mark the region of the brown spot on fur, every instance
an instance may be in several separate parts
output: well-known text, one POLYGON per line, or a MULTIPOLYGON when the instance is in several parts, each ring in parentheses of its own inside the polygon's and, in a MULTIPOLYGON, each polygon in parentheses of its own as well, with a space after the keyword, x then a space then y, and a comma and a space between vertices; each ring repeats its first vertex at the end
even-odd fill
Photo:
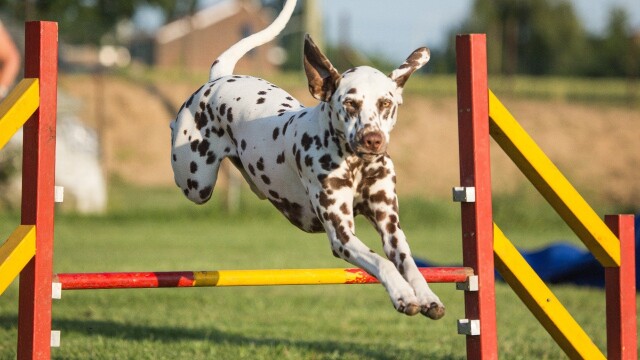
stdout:
POLYGON ((393 234, 397 231, 396 226, 394 223, 388 223, 386 227, 387 232, 391 234, 393 234))
POLYGON ((331 177, 326 179, 321 183, 323 184, 323 188, 327 189, 332 189, 337 190, 341 188, 346 187, 351 188, 353 184, 351 180, 347 178, 343 179, 344 178, 331 177))
POLYGON ((347 203, 343 203, 340 207, 341 212, 346 215, 350 215, 351 213, 349 206, 348 207, 347 203))
POLYGON ((373 203, 384 203, 391 204, 393 200, 389 200, 386 196, 386 192, 385 190, 381 190, 369 196, 369 200, 373 203))
POLYGON ((336 200, 329 197, 325 192, 321 192, 319 196, 319 202, 322 207, 326 209, 327 208, 335 203, 336 200))
POLYGON ((390 240, 390 243, 391 245, 394 249, 397 248, 398 244, 398 240, 396 236, 392 236, 390 240))
POLYGON ((336 231, 336 236, 344 246, 350 239, 349 235, 346 229, 345 230, 345 226, 340 224, 342 219, 338 214, 333 213, 329 213, 328 218, 329 216, 329 220, 335 229, 336 231))

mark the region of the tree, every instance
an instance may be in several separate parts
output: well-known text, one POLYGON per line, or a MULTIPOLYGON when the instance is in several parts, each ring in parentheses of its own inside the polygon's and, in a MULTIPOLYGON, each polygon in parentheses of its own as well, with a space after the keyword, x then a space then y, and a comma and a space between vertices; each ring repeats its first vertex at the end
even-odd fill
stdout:
MULTIPOLYGON (((587 50, 587 40, 585 32, 570 3, 566 0, 476 0, 473 6, 471 15, 456 32, 461 33, 478 32, 487 34, 488 67, 490 72, 505 74, 524 73, 538 75, 544 74, 573 75, 580 73, 583 68, 574 61, 583 57, 587 50)), ((453 59, 454 47, 452 42, 447 50, 447 59, 453 59)))
POLYGON ((42 19, 59 22, 60 37, 66 42, 75 44, 82 43, 100 44, 106 35, 114 33, 117 24, 123 21, 130 20, 138 7, 144 5, 160 6, 169 19, 184 12, 195 8, 196 0, 183 1, 175 0, 135 0, 125 1, 103 0, 44 0, 22 1, 5 1, 0 1, 0 8, 12 14, 15 18, 28 20, 35 19, 42 19))
POLYGON ((637 77, 640 73, 640 44, 638 39, 634 39, 629 22, 629 17, 623 9, 617 8, 613 8, 610 13, 607 27, 603 37, 594 37, 590 40, 593 51, 590 55, 590 67, 587 73, 592 76, 616 76, 637 77))

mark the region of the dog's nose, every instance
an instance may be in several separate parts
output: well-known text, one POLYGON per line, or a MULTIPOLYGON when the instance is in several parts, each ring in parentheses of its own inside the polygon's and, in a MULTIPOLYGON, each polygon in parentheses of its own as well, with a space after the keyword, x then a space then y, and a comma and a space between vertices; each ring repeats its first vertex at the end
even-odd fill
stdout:
POLYGON ((384 142, 384 137, 382 133, 378 131, 373 131, 364 135, 362 139, 362 144, 365 148, 373 153, 376 153, 380 151, 384 142))

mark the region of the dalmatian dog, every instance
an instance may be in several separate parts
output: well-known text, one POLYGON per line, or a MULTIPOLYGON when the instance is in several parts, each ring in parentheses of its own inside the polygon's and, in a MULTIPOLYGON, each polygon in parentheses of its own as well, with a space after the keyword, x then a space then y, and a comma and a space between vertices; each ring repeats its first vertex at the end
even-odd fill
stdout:
POLYGON ((232 74, 237 60, 248 51, 274 38, 286 25, 295 6, 295 0, 288 0, 279 16, 265 29, 238 42, 213 62, 209 80, 186 101, 171 124, 172 134, 172 165, 176 183, 188 199, 198 204, 206 203, 212 195, 221 161, 227 157, 237 167, 252 189, 260 198, 269 200, 292 224, 306 232, 327 232, 333 255, 365 270, 377 278, 386 289, 396 310, 408 315, 422 314, 435 320, 445 315, 445 308, 421 275, 413 259, 399 220, 394 166, 386 151, 402 99, 402 89, 411 74, 428 62, 430 55, 428 48, 419 48, 412 53, 403 64, 388 76, 369 66, 356 67, 340 74, 307 34, 304 45, 304 65, 310 92, 320 103, 314 107, 305 107, 285 91, 263 79, 232 74), (369 249, 355 234, 354 219, 355 215, 364 215, 380 233, 386 258, 369 249))

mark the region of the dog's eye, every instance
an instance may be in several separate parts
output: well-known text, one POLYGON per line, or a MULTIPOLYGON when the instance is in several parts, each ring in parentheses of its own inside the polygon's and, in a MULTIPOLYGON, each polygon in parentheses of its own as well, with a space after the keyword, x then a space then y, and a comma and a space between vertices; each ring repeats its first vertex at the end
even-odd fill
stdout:
POLYGON ((346 99, 343 101, 343 105, 346 107, 353 107, 355 106, 355 102, 351 99, 346 99))
POLYGON ((390 108, 392 105, 392 101, 388 99, 384 99, 381 104, 383 108, 390 108))

